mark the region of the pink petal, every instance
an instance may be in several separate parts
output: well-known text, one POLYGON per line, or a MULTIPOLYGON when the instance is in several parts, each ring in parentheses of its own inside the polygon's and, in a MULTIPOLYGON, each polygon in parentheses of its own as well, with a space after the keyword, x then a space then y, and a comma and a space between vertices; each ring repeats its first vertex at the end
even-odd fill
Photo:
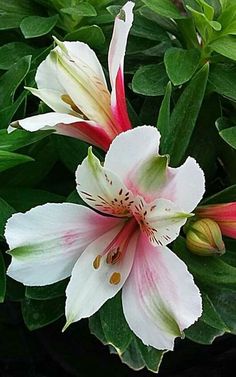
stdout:
POLYGON ((120 131, 130 129, 131 127, 130 121, 128 116, 125 95, 123 73, 123 69, 124 59, 128 35, 130 29, 132 25, 133 19, 133 12, 134 2, 128 1, 123 7, 118 15, 115 20, 114 28, 109 50, 108 60, 110 79, 112 90, 111 98, 111 102, 113 114, 116 119, 117 123, 120 127, 120 131))
POLYGON ((125 317, 132 331, 142 340, 144 344, 152 346, 158 349, 165 349, 172 350, 174 346, 174 341, 175 337, 180 336, 183 330, 195 322, 202 312, 201 297, 198 289, 194 283, 191 275, 188 271, 185 264, 172 252, 166 247, 155 247, 150 244, 146 237, 141 236, 138 242, 133 267, 129 276, 123 288, 122 295, 123 308, 125 317))

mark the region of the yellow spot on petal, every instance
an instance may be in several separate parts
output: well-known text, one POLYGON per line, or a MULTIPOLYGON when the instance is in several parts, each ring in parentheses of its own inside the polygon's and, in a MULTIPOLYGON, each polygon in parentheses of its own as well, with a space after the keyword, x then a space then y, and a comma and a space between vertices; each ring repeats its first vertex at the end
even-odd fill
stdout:
POLYGON ((116 285, 120 283, 121 278, 121 274, 118 272, 114 272, 111 276, 109 282, 114 285, 116 285))
POLYGON ((101 259, 101 255, 99 255, 94 259, 93 264, 94 269, 98 269, 100 266, 101 259))
POLYGON ((70 105, 71 109, 76 112, 78 113, 80 112, 79 108, 78 108, 70 97, 69 95, 65 94, 61 95, 61 97, 62 101, 69 105, 70 105))

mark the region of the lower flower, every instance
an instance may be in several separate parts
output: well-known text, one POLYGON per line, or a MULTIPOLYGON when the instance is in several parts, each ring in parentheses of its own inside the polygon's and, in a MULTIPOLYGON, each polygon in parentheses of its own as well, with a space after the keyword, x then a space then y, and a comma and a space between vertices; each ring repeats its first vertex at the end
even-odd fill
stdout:
POLYGON ((160 133, 154 128, 145 126, 120 134, 112 143, 103 166, 90 150, 88 156, 78 168, 76 173, 77 189, 84 201, 101 213, 96 212, 84 206, 69 203, 59 204, 48 204, 34 208, 24 214, 15 214, 8 220, 5 235, 11 250, 12 260, 8 270, 8 275, 28 286, 40 286, 50 284, 72 275, 66 290, 66 323, 64 330, 72 323, 93 314, 122 288, 122 302, 124 314, 130 328, 146 345, 150 345, 158 349, 173 349, 174 339, 182 334, 184 329, 194 323, 201 314, 202 308, 200 293, 185 265, 166 245, 174 240, 204 193, 204 177, 202 171, 193 159, 189 158, 181 167, 174 169, 168 167, 168 158, 156 154, 160 133), (118 150, 122 151, 117 160, 118 150), (188 178, 188 170, 193 180, 188 178), (137 153, 132 154, 134 146, 137 153), (143 149, 136 146, 143 145, 143 149), (192 183, 197 181, 198 185, 192 183))

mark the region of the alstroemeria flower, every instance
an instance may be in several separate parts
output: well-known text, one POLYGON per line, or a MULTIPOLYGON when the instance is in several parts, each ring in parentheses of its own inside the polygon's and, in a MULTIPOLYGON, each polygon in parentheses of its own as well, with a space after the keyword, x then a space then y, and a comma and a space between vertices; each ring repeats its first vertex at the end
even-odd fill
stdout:
POLYGON ((90 148, 88 156, 77 169, 76 176, 78 193, 88 205, 97 212, 84 206, 69 203, 61 204, 48 204, 34 208, 24 214, 14 214, 7 223, 5 235, 11 250, 12 261, 8 270, 8 275, 26 285, 35 286, 50 284, 72 275, 66 291, 66 327, 73 322, 92 315, 110 298, 114 296, 122 287, 122 299, 124 315, 130 327, 143 343, 161 349, 172 349, 176 338, 201 315, 201 299, 199 291, 185 265, 166 245, 174 240, 187 219, 202 197, 204 190, 204 174, 194 159, 189 157, 180 168, 168 168, 168 157, 158 155, 159 133, 154 127, 142 126, 123 133, 116 137, 110 147, 103 164, 95 157, 90 148))
POLYGON ((128 34, 133 22, 133 15, 132 10, 135 3, 128 1, 115 19, 114 29, 108 56, 108 63, 111 88, 111 93, 109 92, 102 67, 95 53, 87 44, 80 42, 64 42, 56 41, 58 45, 38 67, 35 79, 38 89, 28 88, 32 93, 48 105, 54 112, 34 116, 14 122, 9 127, 10 133, 17 125, 28 131, 36 131, 42 129, 55 129, 57 133, 78 138, 107 150, 112 140, 120 133, 131 128, 127 111, 124 86, 123 70, 124 58, 128 34))
POLYGON ((236 202, 229 202, 231 203, 216 204, 199 206, 196 210, 196 213, 197 217, 204 218, 208 218, 213 220, 218 223, 219 226, 223 235, 233 238, 236 238, 236 202))

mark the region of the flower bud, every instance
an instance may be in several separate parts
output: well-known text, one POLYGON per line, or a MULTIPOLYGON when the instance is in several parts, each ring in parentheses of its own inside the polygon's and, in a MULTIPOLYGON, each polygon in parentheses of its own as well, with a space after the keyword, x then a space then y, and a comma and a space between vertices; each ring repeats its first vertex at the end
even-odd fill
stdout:
POLYGON ((223 235, 236 239, 236 202, 231 202, 229 203, 217 204, 198 206, 195 212, 195 213, 197 217, 202 218, 208 218, 213 220, 217 222, 220 228, 223 235))
POLYGON ((225 248, 220 228, 218 224, 214 221, 206 218, 207 219, 201 219, 189 225, 188 230, 186 236, 186 243, 188 248, 192 253, 203 256, 221 255, 225 253, 225 248))

